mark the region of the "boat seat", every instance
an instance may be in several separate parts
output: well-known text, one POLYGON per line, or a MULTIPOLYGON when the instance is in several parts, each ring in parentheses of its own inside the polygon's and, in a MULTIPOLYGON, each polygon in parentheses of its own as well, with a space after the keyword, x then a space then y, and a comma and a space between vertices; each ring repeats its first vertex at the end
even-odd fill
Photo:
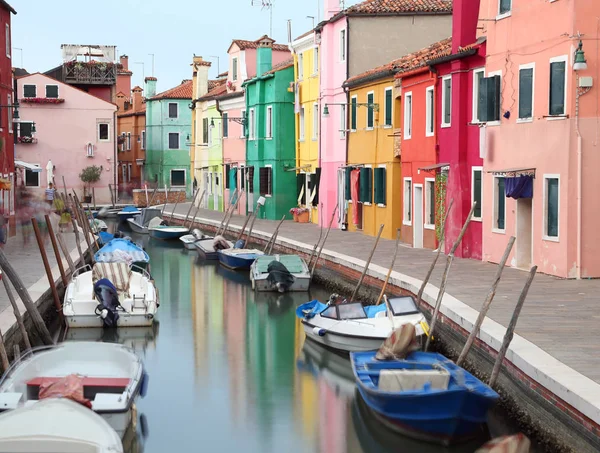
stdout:
POLYGON ((94 285, 99 279, 106 278, 111 282, 119 292, 128 293, 132 274, 131 267, 126 263, 119 262, 115 263, 96 263, 93 268, 92 275, 92 281, 94 285))
POLYGON ((407 369, 395 370, 385 369, 380 371, 378 388, 382 391, 390 392, 413 391, 442 390, 447 390, 449 385, 450 377, 450 373, 444 369, 435 369, 407 369))

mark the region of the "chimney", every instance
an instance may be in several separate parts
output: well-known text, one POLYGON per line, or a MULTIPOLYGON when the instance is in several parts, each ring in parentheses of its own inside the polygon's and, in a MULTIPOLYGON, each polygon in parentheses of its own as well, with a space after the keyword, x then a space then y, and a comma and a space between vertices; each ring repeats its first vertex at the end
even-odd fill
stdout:
POLYGON ((123 112, 125 111, 125 107, 124 105, 126 101, 126 98, 124 94, 120 92, 116 95, 116 100, 117 108, 119 112, 123 112))
POLYGON ((134 112, 141 110, 142 104, 142 88, 138 86, 137 86, 133 88, 132 93, 132 107, 134 112))
POLYGON ((477 28, 480 4, 480 0, 454 0, 453 4, 452 25, 452 54, 457 53, 460 47, 466 46, 475 42, 477 38, 477 28))
POLYGON ((325 0, 324 5, 324 16, 325 20, 328 20, 342 10, 343 0, 325 0))
POLYGON ((123 55, 121 56, 120 57, 120 62, 123 68, 122 69, 126 71, 128 71, 129 70, 128 65, 128 57, 127 55, 123 55))
POLYGON ((197 98, 201 97, 207 94, 208 90, 208 73, 212 63, 203 60, 202 56, 193 56, 193 68, 196 73, 196 94, 197 98))
POLYGON ((272 68, 272 46, 275 41, 266 35, 265 35, 256 41, 258 43, 257 56, 257 64, 256 62, 257 70, 257 77, 271 70, 272 68))
POLYGON ((153 77, 146 77, 145 80, 145 88, 146 98, 150 98, 156 95, 156 88, 157 78, 153 77))

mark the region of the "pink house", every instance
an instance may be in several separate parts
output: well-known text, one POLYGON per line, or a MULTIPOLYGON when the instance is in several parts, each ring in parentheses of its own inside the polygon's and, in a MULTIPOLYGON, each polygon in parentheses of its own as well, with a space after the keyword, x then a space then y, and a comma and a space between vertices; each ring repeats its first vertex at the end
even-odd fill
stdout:
POLYGON ((488 53, 495 56, 487 60, 485 68, 486 84, 482 99, 487 107, 483 189, 483 259, 494 262, 499 261, 509 236, 516 236, 516 243, 508 262, 511 266, 526 269, 535 264, 541 272, 565 278, 600 278, 600 244, 597 240, 600 217, 597 200, 600 157, 598 150, 598 73, 597 32, 600 3, 569 0, 536 3, 534 7, 524 0, 481 0, 480 25, 487 38, 488 53))
POLYGON ((16 159, 21 170, 17 183, 24 185, 41 196, 52 176, 58 188, 63 189, 63 176, 68 190, 74 189, 81 200, 84 187, 79 175, 83 168, 94 165, 101 168, 101 180, 93 185, 97 204, 107 203, 111 201, 109 184, 115 185, 115 175, 114 166, 116 153, 115 140, 115 126, 116 105, 89 94, 79 89, 42 74, 36 73, 17 78, 18 97, 20 104, 20 119, 17 130, 19 142, 16 146, 16 159))

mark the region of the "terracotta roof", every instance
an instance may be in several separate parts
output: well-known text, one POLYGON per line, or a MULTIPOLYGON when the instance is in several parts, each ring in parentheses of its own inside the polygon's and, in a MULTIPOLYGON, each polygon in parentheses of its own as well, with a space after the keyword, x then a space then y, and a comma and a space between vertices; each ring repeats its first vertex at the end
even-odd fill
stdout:
MULTIPOLYGON (((232 44, 236 44, 241 50, 252 49, 258 49, 258 43, 264 36, 255 41, 251 41, 238 39, 233 39, 232 44)), ((288 45, 277 44, 273 44, 272 49, 276 51, 289 51, 288 45)))
POLYGON ((171 99, 192 99, 192 80, 185 80, 178 86, 170 89, 156 95, 150 98, 150 100, 171 99))
POLYGON ((226 71, 222 73, 217 75, 217 78, 227 77, 228 75, 228 71, 226 71))
POLYGON ((264 73, 263 75, 270 74, 286 69, 293 66, 294 62, 293 58, 291 58, 275 65, 271 70, 264 73))
POLYGON ((452 38, 446 38, 444 40, 434 43, 429 46, 406 55, 389 63, 369 70, 361 74, 352 77, 344 82, 344 86, 358 85, 363 82, 374 80, 388 76, 413 70, 425 66, 430 59, 442 52, 449 51, 451 48, 452 38))
POLYGON ((219 81, 209 81, 209 90, 206 95, 203 96, 198 99, 200 101, 206 101, 214 99, 214 98, 223 94, 227 92, 227 88, 224 79, 219 81), (214 82, 213 89, 210 88, 210 82, 214 82))
POLYGON ((120 118, 123 117, 138 116, 145 115, 146 113, 146 105, 147 104, 143 103, 141 108, 140 109, 136 111, 132 111, 132 109, 130 109, 125 112, 116 115, 120 118))
POLYGON ((218 86, 219 86, 225 83, 225 80, 221 79, 222 80, 209 80, 208 83, 208 90, 209 92, 218 86))
POLYGON ((452 13, 452 0, 367 0, 350 7, 346 9, 346 14, 351 15, 389 14, 408 13, 452 13))
MULTIPOLYGON (((464 53, 471 51, 471 50, 476 49, 480 46, 486 41, 486 37, 482 35, 476 42, 459 48, 456 54, 457 57, 464 53)), ((443 58, 450 57, 452 54, 451 48, 447 48, 437 54, 433 55, 429 60, 431 62, 443 58)))
POLYGON ((245 92, 243 91, 245 90, 239 90, 241 91, 237 91, 225 93, 219 96, 214 97, 219 100, 223 100, 232 99, 238 97, 243 97, 245 92))

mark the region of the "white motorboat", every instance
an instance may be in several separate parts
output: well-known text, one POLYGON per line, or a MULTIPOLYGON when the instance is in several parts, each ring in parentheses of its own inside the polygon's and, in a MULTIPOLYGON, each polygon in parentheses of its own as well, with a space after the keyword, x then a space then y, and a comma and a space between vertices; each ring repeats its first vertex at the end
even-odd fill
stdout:
POLYGON ((86 266, 76 271, 65 292, 63 307, 63 312, 69 328, 84 327, 105 327, 125 326, 130 327, 151 326, 159 305, 157 290, 148 272, 134 265, 131 266, 123 262, 113 263, 96 263, 93 268, 86 266))
POLYGON ((185 249, 192 250, 196 250, 196 242, 207 238, 199 229, 195 229, 190 232, 192 233, 183 236, 178 239, 183 243, 185 249))
POLYGON ((296 255, 278 255, 260 256, 253 262, 250 268, 250 278, 253 288, 258 291, 276 291, 280 292, 293 291, 308 291, 310 285, 311 277, 310 272, 306 263, 300 256, 296 255))
POLYGON ((215 238, 208 238, 199 240, 195 242, 195 246, 199 257, 206 260, 218 260, 218 251, 222 249, 221 247, 227 248, 231 248, 235 245, 231 241, 225 240, 222 236, 218 236, 215 238))
POLYGON ((19 452, 36 453, 59 452, 122 453, 123 449, 121 440, 115 430, 99 415, 80 404, 66 398, 52 398, 37 402, 36 404, 0 414, 0 452, 19 452))
POLYGON ((108 228, 107 224, 102 220, 98 219, 90 219, 89 221, 92 232, 97 234, 100 232, 105 232, 109 229, 108 228))
POLYGON ((428 326, 424 316, 417 307, 413 297, 409 296, 398 297, 389 299, 391 313, 384 303, 377 306, 368 306, 358 302, 336 304, 331 301, 338 296, 334 294, 328 303, 324 304, 316 300, 300 305, 296 310, 296 316, 300 318, 307 338, 328 347, 345 352, 377 350, 394 329, 411 322, 415 327, 418 340, 421 344, 428 326))
POLYGON ((129 226, 133 232, 140 234, 148 234, 148 225, 152 219, 161 217, 161 210, 156 208, 143 208, 140 214, 135 215, 133 218, 128 218, 127 221, 129 226))
POLYGON ((138 394, 144 395, 148 382, 141 359, 130 349, 117 344, 94 342, 68 342, 48 347, 35 348, 27 352, 9 368, 0 381, 0 411, 31 407, 44 400, 45 394, 59 394, 51 386, 56 383, 60 390, 78 396, 78 400, 90 405, 92 410, 101 415, 118 434, 121 439, 131 420, 134 401, 138 394), (74 387, 74 381, 78 386, 74 387))

